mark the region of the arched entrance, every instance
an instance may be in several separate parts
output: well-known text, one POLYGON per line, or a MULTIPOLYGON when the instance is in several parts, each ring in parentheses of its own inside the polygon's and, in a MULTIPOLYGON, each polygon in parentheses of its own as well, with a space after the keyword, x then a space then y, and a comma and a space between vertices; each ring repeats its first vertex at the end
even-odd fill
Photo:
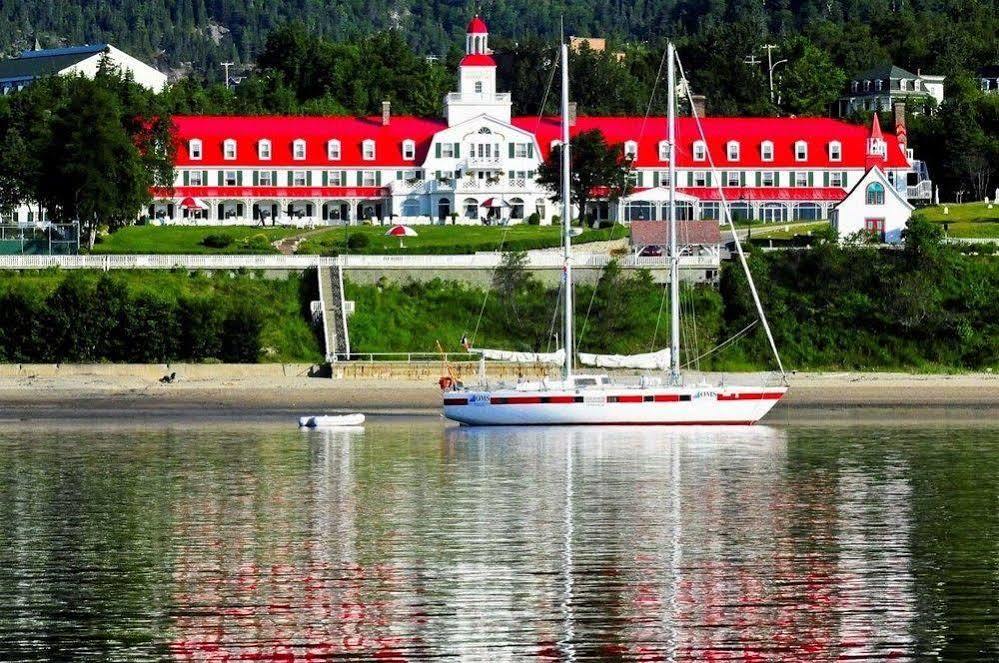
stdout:
POLYGON ((439 219, 443 221, 450 216, 451 212, 451 205, 449 199, 445 198, 441 198, 438 202, 437 207, 437 215, 439 219))
POLYGON ((344 224, 348 223, 349 204, 342 201, 330 201, 323 204, 322 209, 322 220, 328 223, 336 225, 344 224))
POLYGON ((264 200, 253 203, 252 216, 253 220, 263 225, 276 225, 279 215, 279 206, 277 201, 272 201, 264 200))

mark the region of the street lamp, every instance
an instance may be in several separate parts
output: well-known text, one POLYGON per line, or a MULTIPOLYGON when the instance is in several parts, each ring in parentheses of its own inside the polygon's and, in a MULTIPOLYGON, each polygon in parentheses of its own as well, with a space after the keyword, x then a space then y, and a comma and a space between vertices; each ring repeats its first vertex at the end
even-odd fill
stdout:
POLYGON ((772 104, 774 103, 773 74, 774 69, 780 64, 789 62, 787 59, 782 59, 775 62, 772 61, 772 50, 778 47, 773 44, 765 44, 762 48, 767 49, 768 59, 768 72, 769 82, 770 100, 772 104))

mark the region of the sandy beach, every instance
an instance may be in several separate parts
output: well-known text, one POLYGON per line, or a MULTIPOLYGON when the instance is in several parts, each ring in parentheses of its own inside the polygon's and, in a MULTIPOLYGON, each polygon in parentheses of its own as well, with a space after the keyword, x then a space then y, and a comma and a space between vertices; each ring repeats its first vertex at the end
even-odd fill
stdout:
MULTIPOLYGON (((84 366, 8 365, 0 366, 0 421, 79 418, 119 419, 128 417, 213 418, 266 419, 300 413, 355 411, 386 415, 439 414, 440 393, 436 383, 437 366, 410 367, 374 377, 362 371, 337 378, 308 377, 315 367, 303 365, 145 365, 139 366, 105 365, 84 366), (161 377, 174 373, 173 383, 160 382, 161 377)), ((821 412, 851 417, 863 410, 897 411, 958 412, 977 418, 999 417, 999 376, 990 373, 947 375, 846 373, 797 373, 789 376, 791 390, 771 417, 814 415, 821 412)), ((729 383, 760 384, 775 377, 761 374, 705 374, 704 379, 713 385, 722 377, 729 383)))

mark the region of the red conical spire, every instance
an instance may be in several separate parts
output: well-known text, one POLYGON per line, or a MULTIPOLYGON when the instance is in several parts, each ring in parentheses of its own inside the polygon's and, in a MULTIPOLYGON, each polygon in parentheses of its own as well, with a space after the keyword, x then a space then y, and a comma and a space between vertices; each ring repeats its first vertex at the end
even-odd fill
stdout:
POLYGON ((870 138, 875 139, 882 140, 883 136, 878 115, 875 111, 873 118, 870 138))
POLYGON ((467 27, 466 33, 471 34, 479 34, 488 33, 488 29, 484 21, 476 14, 470 22, 467 27))

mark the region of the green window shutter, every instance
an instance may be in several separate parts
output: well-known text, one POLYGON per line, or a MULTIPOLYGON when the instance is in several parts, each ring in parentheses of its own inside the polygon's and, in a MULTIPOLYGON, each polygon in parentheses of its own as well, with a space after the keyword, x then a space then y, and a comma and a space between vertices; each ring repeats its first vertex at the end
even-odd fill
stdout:
POLYGON ((259 171, 254 170, 253 172, 252 183, 253 181, 253 186, 258 186, 259 184, 259 171))
POLYGON ((841 181, 843 188, 848 188, 847 183, 847 172, 843 171, 841 175, 842 178, 841 181))
POLYGON ((441 154, 442 152, 440 143, 436 143, 435 146, 435 154, 436 158, 441 158, 441 154))
POLYGON ((322 173, 322 183, 323 187, 328 186, 329 180, 329 172, 324 170, 322 173))
POLYGON ((693 186, 694 182, 694 175, 693 171, 688 171, 687 176, 688 174, 688 186, 693 186))
POLYGON ((535 177, 535 171, 532 170, 527 172, 527 177, 529 180, 533 180, 535 177))
POLYGON ((534 157, 533 147, 533 143, 529 143, 528 146, 528 155, 529 159, 534 157))
POLYGON ((746 183, 746 174, 743 170, 743 172, 740 172, 739 177, 740 187, 745 187, 746 183))
POLYGON ((396 180, 402 180, 402 172, 401 170, 397 170, 395 174, 396 176, 396 180))
POLYGON ((723 187, 726 186, 728 181, 727 176, 727 171, 721 171, 721 184, 723 187))
POLYGON ((761 171, 756 171, 755 176, 755 185, 759 188, 762 184, 762 175, 761 171))
POLYGON ((813 187, 813 177, 814 173, 810 171, 809 170, 807 177, 807 182, 809 187, 813 187))
POLYGON ((510 159, 514 158, 515 152, 515 146, 512 142, 508 144, 508 153, 510 159))
POLYGON ((223 185, 223 171, 219 170, 217 174, 218 185, 221 186, 223 185))
POLYGON ((435 172, 435 179, 439 180, 441 177, 441 172, 442 171, 438 170, 436 171, 435 172))
POLYGON ((826 171, 823 174, 823 186, 828 188, 829 184, 829 173, 830 172, 826 171))
POLYGON ((363 180, 362 175, 362 171, 357 171, 356 174, 356 182, 357 186, 361 186, 363 180))
POLYGON ((656 171, 653 175, 653 185, 654 187, 658 187, 660 183, 660 175, 658 171, 656 171))
POLYGON ((189 185, 189 172, 184 170, 183 175, 183 183, 185 186, 189 185))
POLYGON ((208 172, 209 171, 206 170, 202 171, 202 180, 201 178, 202 185, 208 185, 208 172))
POLYGON ((244 171, 241 170, 237 171, 237 185, 241 186, 243 182, 243 172, 244 171))
POLYGON ((796 175, 794 171, 790 171, 789 174, 790 179, 789 182, 789 186, 794 188, 795 184, 795 179, 796 175))
POLYGON ((377 186, 381 186, 382 180, 382 175, 381 171, 376 171, 375 174, 375 182, 377 186))
POLYGON ((454 157, 456 158, 460 158, 460 143, 454 143, 454 157))
POLYGON ((340 186, 347 186, 348 184, 347 175, 347 171, 341 171, 340 186))
POLYGON ((313 174, 311 170, 307 171, 306 172, 306 182, 307 186, 311 186, 312 184, 312 174, 313 174))

